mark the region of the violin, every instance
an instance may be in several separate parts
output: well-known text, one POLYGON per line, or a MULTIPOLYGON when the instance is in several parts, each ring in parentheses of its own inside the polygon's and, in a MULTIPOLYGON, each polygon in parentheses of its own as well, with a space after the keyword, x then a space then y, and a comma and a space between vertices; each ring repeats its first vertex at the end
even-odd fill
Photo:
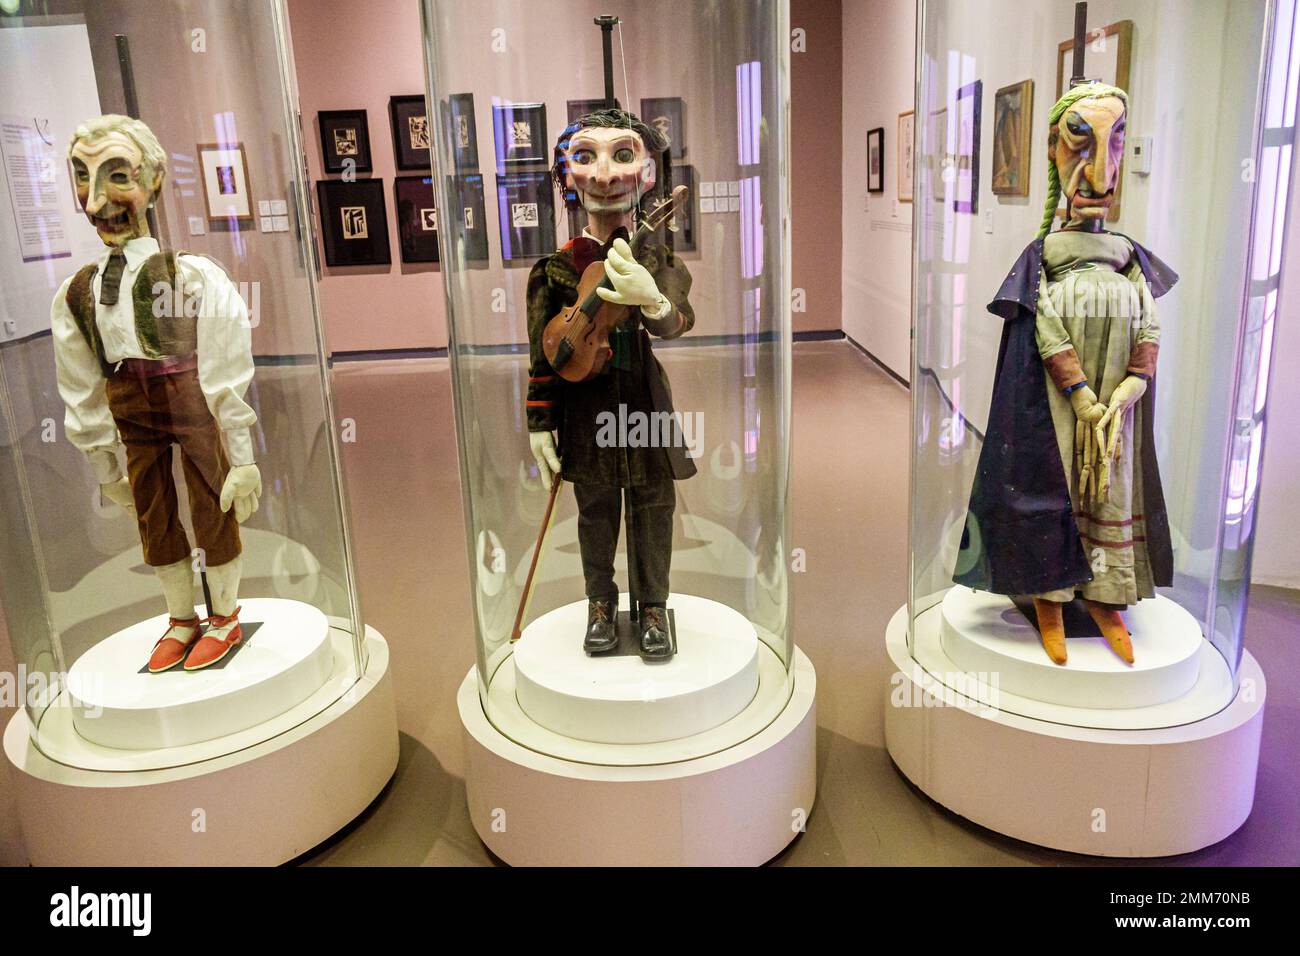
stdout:
MULTIPOLYGON (((613 287, 606 273, 604 260, 590 263, 579 280, 576 303, 564 309, 549 321, 543 333, 543 351, 553 370, 564 380, 577 383, 588 381, 599 375, 613 354, 609 344, 609 332, 625 321, 633 307, 608 302, 597 294, 597 289, 613 287)), ((638 256, 646 240, 684 205, 689 194, 688 186, 678 185, 670 196, 657 203, 628 242, 634 257, 638 256)))

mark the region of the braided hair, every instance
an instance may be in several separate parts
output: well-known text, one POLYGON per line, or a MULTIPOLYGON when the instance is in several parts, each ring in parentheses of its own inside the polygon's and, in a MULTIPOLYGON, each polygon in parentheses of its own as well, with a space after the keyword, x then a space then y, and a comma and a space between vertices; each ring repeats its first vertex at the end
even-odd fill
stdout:
MULTIPOLYGON (((1064 113, 1079 100, 1112 96, 1121 100, 1127 111, 1128 105, 1128 95, 1123 89, 1098 82, 1090 82, 1078 85, 1069 90, 1054 104, 1049 113, 1048 121, 1051 129, 1049 143, 1054 142, 1058 133, 1056 127, 1064 113)), ((1059 175, 1054 159, 1048 154, 1048 190, 1043 217, 1036 236, 1041 237, 1046 236, 1050 231, 1055 218, 1062 191, 1059 175)))

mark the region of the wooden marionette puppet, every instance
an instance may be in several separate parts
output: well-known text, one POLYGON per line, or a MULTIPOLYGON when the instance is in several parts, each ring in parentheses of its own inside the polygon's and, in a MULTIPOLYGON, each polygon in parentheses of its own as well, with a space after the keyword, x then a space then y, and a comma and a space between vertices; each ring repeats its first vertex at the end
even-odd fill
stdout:
POLYGON ((955 582, 998 593, 1032 596, 1043 647, 1054 663, 1067 663, 1062 607, 1078 595, 1113 650, 1129 664, 1134 660, 1131 638, 1120 611, 1172 583, 1172 556, 1167 515, 1154 447, 1154 386, 1159 338, 1155 301, 1178 281, 1173 271, 1137 242, 1103 227, 1118 185, 1129 99, 1123 90, 1096 82, 1074 85, 1049 113, 1049 191, 1039 236, 1021 254, 988 309, 1005 320, 987 433, 978 464, 955 582), (1051 231, 1063 193, 1067 215, 1060 230, 1051 231))
POLYGON ((184 663, 184 670, 198 670, 220 661, 242 638, 237 597, 241 573, 239 525, 257 510, 262 480, 254 462, 251 431, 257 416, 243 398, 253 375, 250 322, 245 304, 224 270, 207 257, 161 250, 149 228, 147 211, 154 205, 164 182, 166 154, 151 130, 137 119, 107 114, 79 125, 68 150, 80 205, 107 248, 103 255, 64 282, 52 302, 51 320, 59 393, 65 405, 65 427, 70 441, 87 455, 104 496, 136 516, 146 564, 154 569, 168 606, 169 626, 151 652, 147 669, 157 673, 184 663), (199 557, 196 561, 179 517, 179 502, 172 474, 172 445, 179 446, 199 557), (210 616, 202 622, 196 614, 194 570, 205 571, 211 589, 210 616), (125 448, 126 476, 122 472, 116 450, 125 448))

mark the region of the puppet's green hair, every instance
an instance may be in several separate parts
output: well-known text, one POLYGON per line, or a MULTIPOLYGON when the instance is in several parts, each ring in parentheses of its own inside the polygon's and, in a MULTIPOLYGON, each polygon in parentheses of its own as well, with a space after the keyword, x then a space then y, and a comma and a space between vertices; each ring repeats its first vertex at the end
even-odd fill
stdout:
MULTIPOLYGON (((1049 127, 1054 131, 1061 118, 1070 107, 1081 99, 1111 96, 1119 98, 1128 110, 1128 97, 1126 92, 1120 88, 1097 82, 1079 84, 1066 92, 1053 106, 1048 117, 1049 127)), ((1050 232, 1056 213, 1062 190, 1055 161, 1048 155, 1048 192, 1043 216, 1037 236, 1042 237, 1050 232)))

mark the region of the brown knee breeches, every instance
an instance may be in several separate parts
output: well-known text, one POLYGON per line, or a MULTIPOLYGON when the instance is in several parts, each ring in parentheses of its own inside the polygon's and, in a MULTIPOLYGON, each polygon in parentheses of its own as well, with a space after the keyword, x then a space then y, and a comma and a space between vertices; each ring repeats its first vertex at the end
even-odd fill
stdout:
POLYGON ((195 369, 145 377, 132 370, 130 363, 123 363, 121 369, 107 380, 107 398, 126 452, 128 476, 136 508, 145 561, 150 567, 175 563, 191 556, 191 547, 179 518, 179 503, 171 468, 171 445, 179 444, 197 546, 205 551, 205 564, 213 566, 224 564, 241 554, 239 527, 233 512, 220 511, 220 491, 229 468, 217 425, 208 408, 195 369))

